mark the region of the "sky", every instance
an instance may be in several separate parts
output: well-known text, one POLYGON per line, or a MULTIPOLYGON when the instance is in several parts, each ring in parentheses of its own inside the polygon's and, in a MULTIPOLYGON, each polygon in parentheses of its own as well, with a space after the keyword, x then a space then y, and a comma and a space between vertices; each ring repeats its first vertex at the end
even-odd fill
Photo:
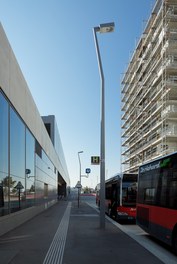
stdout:
POLYGON ((61 139, 72 187, 74 187, 79 179, 79 166, 78 151, 84 151, 80 154, 81 166, 81 183, 83 187, 87 186, 94 188, 100 181, 100 165, 91 165, 91 156, 100 156, 100 91, 101 85, 92 28, 104 23, 115 22, 115 32, 107 34, 97 34, 105 81, 105 179, 109 178, 122 170, 121 161, 121 81, 140 37, 150 16, 153 7, 156 0, 44 0, 0 0, 0 20, 38 109, 41 116, 46 115, 55 115, 61 139), (91 172, 88 178, 84 177, 86 168, 90 168, 91 172))

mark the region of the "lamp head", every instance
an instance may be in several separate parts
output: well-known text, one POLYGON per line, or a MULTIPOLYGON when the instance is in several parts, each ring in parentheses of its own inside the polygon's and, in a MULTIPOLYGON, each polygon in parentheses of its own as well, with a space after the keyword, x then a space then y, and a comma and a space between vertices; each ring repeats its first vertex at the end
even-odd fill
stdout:
POLYGON ((103 33, 110 33, 114 31, 115 26, 114 22, 110 22, 112 23, 106 23, 102 24, 101 23, 99 27, 96 27, 94 28, 96 32, 103 33))

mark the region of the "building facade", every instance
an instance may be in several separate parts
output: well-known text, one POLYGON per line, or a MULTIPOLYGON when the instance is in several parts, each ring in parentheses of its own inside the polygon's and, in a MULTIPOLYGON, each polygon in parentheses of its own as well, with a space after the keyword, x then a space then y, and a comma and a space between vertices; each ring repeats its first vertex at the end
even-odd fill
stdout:
MULTIPOLYGON (((64 172, 62 173, 67 172, 67 167, 65 158, 64 154, 60 137, 59 132, 57 125, 56 120, 54 115, 51 115, 47 116, 42 116, 42 119, 44 123, 50 138, 54 146, 56 152, 59 158, 60 166, 64 172)), ((58 197, 59 199, 67 195, 67 185, 65 180, 63 179, 62 174, 61 175, 59 171, 57 176, 58 178, 58 197)))
POLYGON ((177 150, 177 0, 157 0, 147 23, 144 31, 133 54, 122 81, 122 112, 122 157, 123 171, 128 172, 137 172, 140 165, 148 161, 173 152, 177 150))
POLYGON ((14 227, 15 219, 19 224, 56 202, 58 195, 67 195, 67 188, 69 188, 70 182, 69 176, 61 143, 54 116, 52 116, 52 122, 55 123, 55 130, 54 132, 55 142, 53 141, 47 130, 43 120, 40 115, 12 50, 4 31, 0 24, 0 225, 3 230, 0 229, 0 233, 8 230, 8 226, 14 227), (9 214, 14 221, 10 222, 9 214))

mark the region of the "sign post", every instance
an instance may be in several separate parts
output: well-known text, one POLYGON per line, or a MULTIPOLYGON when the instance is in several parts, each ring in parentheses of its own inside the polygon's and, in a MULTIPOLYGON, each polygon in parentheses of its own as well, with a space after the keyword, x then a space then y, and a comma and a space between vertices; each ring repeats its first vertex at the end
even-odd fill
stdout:
POLYGON ((21 189, 25 189, 24 188, 20 180, 15 187, 18 191, 18 195, 19 205, 19 210, 21 208, 20 203, 20 197, 21 189))
POLYGON ((82 186, 80 182, 81 181, 78 181, 75 187, 78 188, 78 207, 79 209, 80 196, 80 194, 82 186))

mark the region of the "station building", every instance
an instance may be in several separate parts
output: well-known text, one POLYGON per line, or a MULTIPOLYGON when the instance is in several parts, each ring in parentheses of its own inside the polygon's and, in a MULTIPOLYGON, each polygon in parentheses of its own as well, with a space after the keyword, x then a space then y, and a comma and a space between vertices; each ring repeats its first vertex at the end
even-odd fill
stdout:
POLYGON ((34 216, 43 210, 51 206, 61 197, 66 197, 69 189, 70 181, 60 138, 56 122, 55 116, 51 116, 41 117, 17 61, 1 24, 0 25, 0 235, 6 232, 34 216))

